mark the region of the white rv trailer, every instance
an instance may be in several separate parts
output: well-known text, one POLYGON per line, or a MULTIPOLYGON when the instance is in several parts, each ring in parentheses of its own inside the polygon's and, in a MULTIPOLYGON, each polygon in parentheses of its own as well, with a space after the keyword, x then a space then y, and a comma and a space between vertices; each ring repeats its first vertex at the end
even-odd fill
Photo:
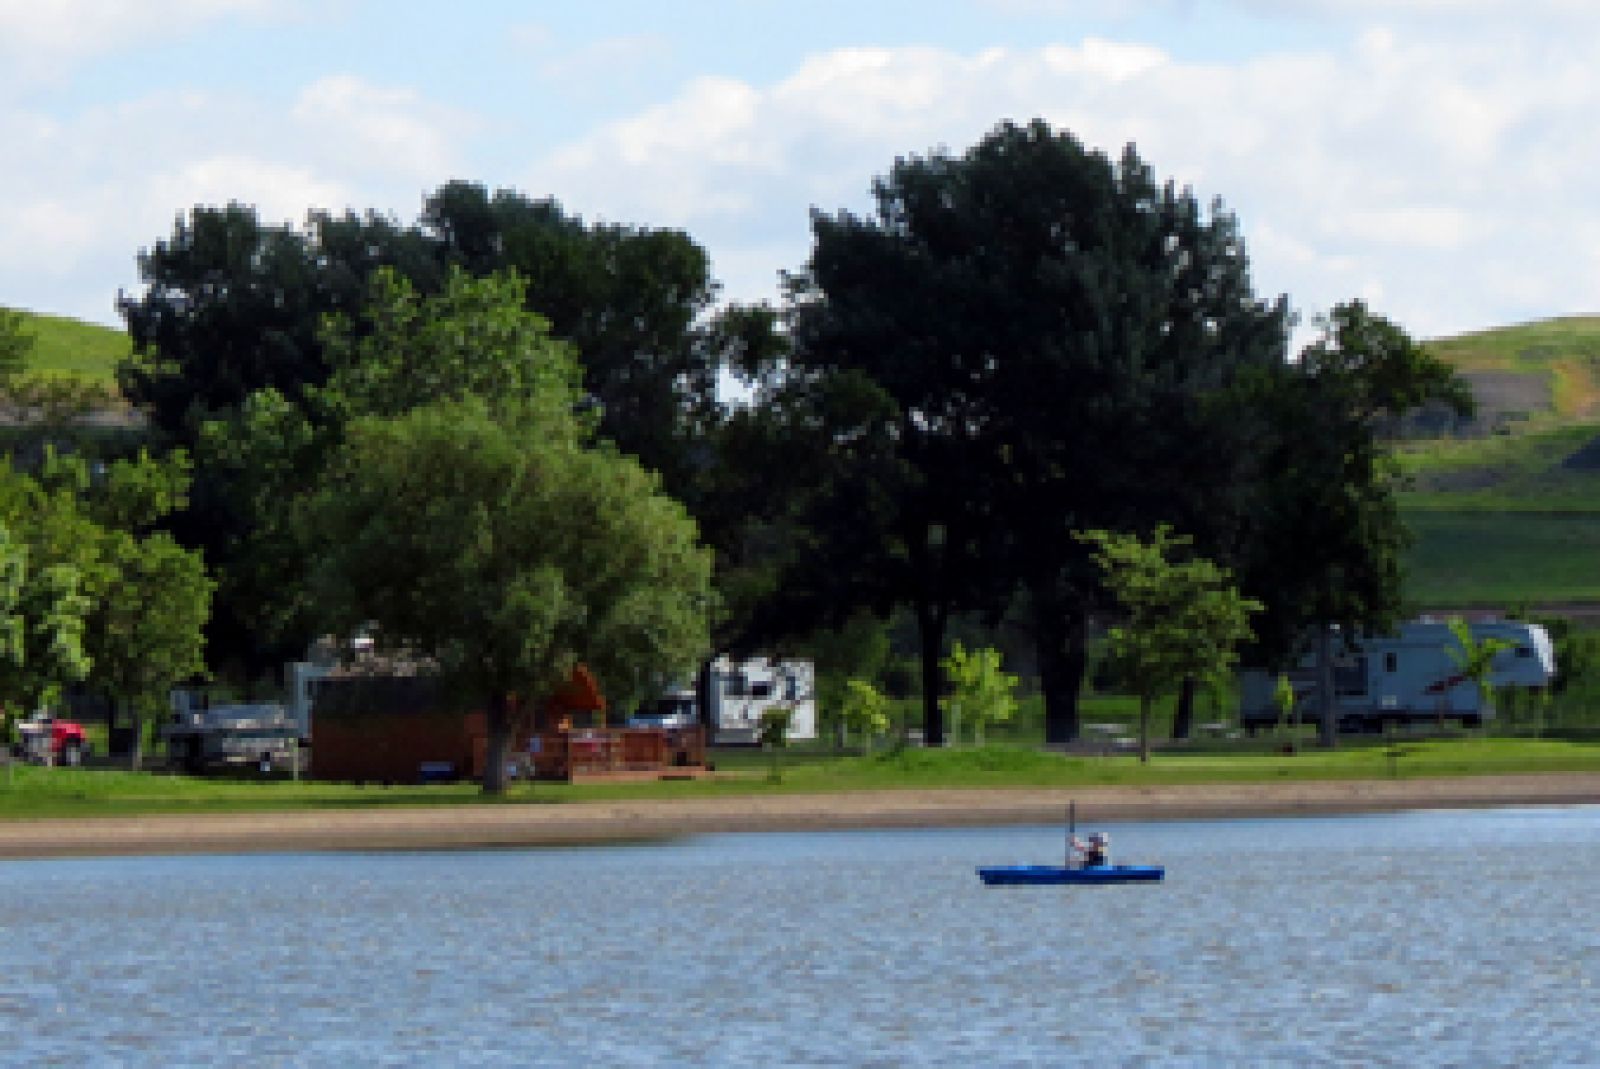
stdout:
MULTIPOLYGON (((708 741, 715 744, 753 744, 759 741, 762 714, 769 709, 784 708, 791 712, 788 740, 805 741, 816 739, 817 719, 814 663, 808 660, 783 660, 758 657, 737 661, 724 655, 710 662, 708 703, 709 723, 708 741)), ((672 690, 640 710, 629 722, 639 726, 686 726, 697 721, 697 688, 690 687, 672 690)))
MULTIPOLYGON (((1341 731, 1379 731, 1389 724, 1450 719, 1471 727, 1494 715, 1493 704, 1485 704, 1477 686, 1460 672, 1461 646, 1445 621, 1424 618, 1403 624, 1395 634, 1363 638, 1351 650, 1334 641, 1334 713, 1341 731)), ((1493 637, 1513 644, 1495 656, 1488 680, 1494 687, 1544 688, 1552 681, 1556 670, 1553 645, 1543 626, 1519 621, 1487 620, 1468 624, 1474 642, 1493 637)), ((1281 714, 1274 700, 1277 675, 1249 668, 1238 673, 1241 726, 1251 731, 1277 723, 1281 714)), ((1316 653, 1310 653, 1287 673, 1296 697, 1295 713, 1303 721, 1313 721, 1319 710, 1316 653)))

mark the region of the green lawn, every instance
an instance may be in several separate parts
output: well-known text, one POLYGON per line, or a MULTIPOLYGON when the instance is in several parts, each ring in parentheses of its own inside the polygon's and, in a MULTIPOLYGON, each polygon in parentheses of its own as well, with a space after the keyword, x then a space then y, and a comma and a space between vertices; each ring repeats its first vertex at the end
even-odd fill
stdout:
POLYGON ((909 749, 846 757, 796 751, 783 755, 781 783, 769 782, 767 756, 753 751, 720 756, 721 777, 715 780, 580 786, 552 784, 517 785, 503 801, 485 801, 471 783, 416 787, 379 787, 307 782, 202 779, 175 775, 15 766, 11 782, 0 773, 0 819, 109 816, 154 813, 210 813, 516 803, 560 804, 580 801, 937 788, 1019 788, 1313 780, 1600 770, 1600 743, 1545 739, 1466 738, 1406 740, 1396 763, 1384 740, 1351 742, 1332 752, 1307 747, 1294 754, 1282 754, 1273 740, 1240 741, 1160 753, 1146 766, 1130 755, 1072 756, 1013 746, 935 750, 909 749))
POLYGON ((1417 540, 1407 555, 1407 599, 1414 605, 1436 608, 1468 605, 1505 607, 1600 600, 1600 512, 1540 512, 1423 510, 1407 509, 1405 519, 1417 540))

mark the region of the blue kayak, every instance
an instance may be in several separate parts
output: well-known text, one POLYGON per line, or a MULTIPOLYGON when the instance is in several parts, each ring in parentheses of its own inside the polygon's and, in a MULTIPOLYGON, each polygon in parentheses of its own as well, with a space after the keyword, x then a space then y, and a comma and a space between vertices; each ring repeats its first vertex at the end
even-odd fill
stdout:
POLYGON ((1139 882, 1157 882, 1164 879, 1164 867, 1145 865, 1110 865, 1073 868, 1044 865, 979 866, 977 873, 986 885, 1091 885, 1139 882))

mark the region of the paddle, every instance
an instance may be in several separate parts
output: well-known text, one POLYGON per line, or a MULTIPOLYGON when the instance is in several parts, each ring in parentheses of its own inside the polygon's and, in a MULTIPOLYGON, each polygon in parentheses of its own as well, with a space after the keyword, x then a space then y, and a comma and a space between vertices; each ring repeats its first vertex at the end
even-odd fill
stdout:
POLYGON ((1068 815, 1068 831, 1066 845, 1065 868, 1073 868, 1073 863, 1075 832, 1075 801, 1070 801, 1068 815))

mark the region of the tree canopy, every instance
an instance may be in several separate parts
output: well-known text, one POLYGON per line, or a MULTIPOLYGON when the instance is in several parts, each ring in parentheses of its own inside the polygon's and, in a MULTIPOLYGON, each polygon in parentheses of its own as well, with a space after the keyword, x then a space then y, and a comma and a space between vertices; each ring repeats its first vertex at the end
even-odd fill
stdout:
MULTIPOLYGON (((416 224, 374 215, 312 215, 304 227, 265 225, 249 206, 196 207, 138 259, 144 288, 119 300, 135 349, 118 374, 127 398, 146 411, 162 444, 186 448, 196 459, 193 493, 169 527, 184 545, 201 549, 221 584, 220 612, 212 627, 213 653, 256 671, 294 653, 304 640, 269 595, 285 561, 257 537, 337 441, 324 389, 341 366, 349 389, 376 367, 361 368, 381 347, 362 338, 380 327, 363 309, 403 288, 425 299, 461 285, 450 269, 471 277, 518 274, 525 307, 544 316, 551 336, 578 347, 581 380, 601 435, 661 475, 668 491, 700 508, 710 489, 711 434, 721 417, 715 391, 723 368, 760 361, 777 343, 776 320, 762 308, 713 308, 716 289, 705 251, 682 231, 587 223, 555 202, 453 181, 430 195, 416 224), (255 472, 240 470, 244 450, 227 442, 230 436, 264 433, 268 423, 293 440, 255 472), (329 333, 324 326, 330 316, 349 327, 329 333), (376 292, 369 281, 386 271, 376 292), (266 642, 274 628, 283 641, 266 642)), ((429 382, 391 377, 390 385, 425 395, 429 382)), ((480 362, 474 388, 492 386, 492 368, 480 362)), ((730 521, 711 530, 739 529, 735 510, 723 510, 730 521)))
POLYGON ((914 607, 923 631, 925 737, 940 741, 936 663, 950 614, 963 609, 995 613, 1020 590, 1029 609, 1046 700, 1048 741, 1065 742, 1077 733, 1076 699, 1085 666, 1088 618, 1106 600, 1097 568, 1067 533, 1085 527, 1147 530, 1163 520, 1218 534, 1224 516, 1206 489, 1228 485, 1240 459, 1218 434, 1225 391, 1247 372, 1282 361, 1287 319, 1285 303, 1255 298, 1236 222, 1218 207, 1203 211, 1191 192, 1158 183, 1131 147, 1116 161, 1037 121, 1027 126, 1004 124, 964 154, 903 158, 875 185, 876 217, 814 216, 814 254, 794 285, 795 347, 792 395, 810 403, 829 451, 847 456, 823 501, 847 501, 869 526, 852 514, 820 527, 863 556, 851 573, 877 578, 859 588, 914 607))

